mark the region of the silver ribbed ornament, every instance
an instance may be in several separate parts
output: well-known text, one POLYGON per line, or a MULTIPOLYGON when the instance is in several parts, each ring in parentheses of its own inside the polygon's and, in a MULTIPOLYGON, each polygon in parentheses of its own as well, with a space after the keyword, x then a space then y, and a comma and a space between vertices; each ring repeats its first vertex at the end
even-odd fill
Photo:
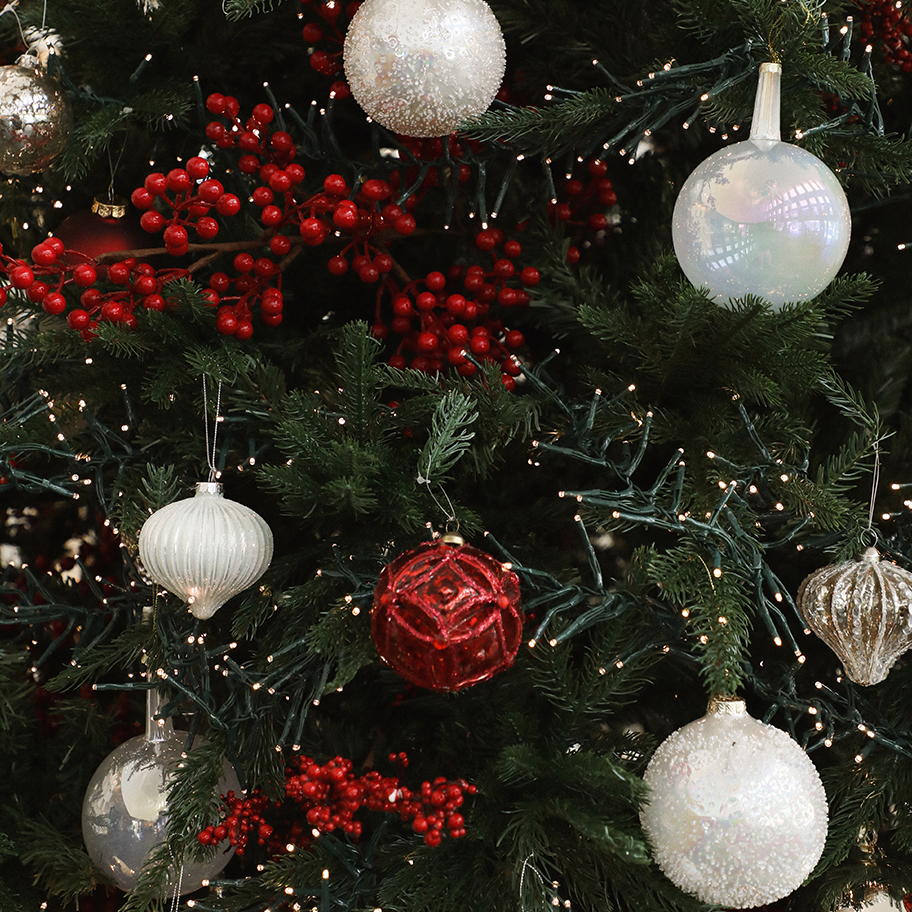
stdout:
POLYGON ((396 133, 414 137, 440 137, 452 133, 461 121, 485 111, 499 90, 505 69, 505 45, 498 21, 485 0, 365 0, 352 19, 344 42, 343 57, 345 76, 356 101, 374 120, 396 133))
POLYGON ((154 581, 169 591, 184 598, 192 614, 201 619, 209 618, 229 599, 255 582, 269 566, 273 551, 273 535, 268 525, 255 511, 223 496, 221 483, 201 482, 196 485, 196 496, 171 503, 153 513, 145 522, 139 535, 139 552, 142 565, 154 581))
POLYGON ((24 56, 16 65, 0 66, 0 172, 9 175, 27 175, 44 170, 63 149, 73 126, 73 115, 69 100, 58 82, 43 70, 36 58, 24 56))
POLYGON ((829 565, 808 576, 798 590, 797 608, 810 629, 833 650, 842 663, 849 678, 856 683, 867 686, 883 681, 898 658, 912 646, 912 574, 889 562, 883 562, 875 548, 867 548, 859 560, 829 565))

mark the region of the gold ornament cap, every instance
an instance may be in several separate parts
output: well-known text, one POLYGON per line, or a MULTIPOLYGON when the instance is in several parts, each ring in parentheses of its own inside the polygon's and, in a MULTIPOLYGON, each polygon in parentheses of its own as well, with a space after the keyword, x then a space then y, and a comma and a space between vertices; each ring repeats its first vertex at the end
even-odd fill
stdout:
POLYGON ((91 210, 102 218, 111 219, 120 219, 126 216, 127 210, 127 200, 120 197, 113 197, 108 200, 103 200, 96 198, 93 202, 91 210))

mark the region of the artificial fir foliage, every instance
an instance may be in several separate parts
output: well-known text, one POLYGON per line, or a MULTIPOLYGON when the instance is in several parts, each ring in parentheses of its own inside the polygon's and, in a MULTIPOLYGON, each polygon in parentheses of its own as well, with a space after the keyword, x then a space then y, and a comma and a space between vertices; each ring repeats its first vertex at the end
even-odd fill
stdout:
POLYGON ((444 139, 400 137, 367 120, 345 85, 341 45, 357 5, 300 0, 25 0, 0 7, 3 64, 52 45, 48 68, 73 105, 74 130, 48 170, 0 184, 2 317, 0 356, 0 493, 5 502, 0 579, 0 909, 161 910, 168 868, 188 851, 202 858, 229 835, 242 847, 215 881, 175 907, 242 912, 282 909, 525 912, 549 909, 686 912, 707 908, 660 873, 640 824, 645 768, 659 742, 705 713, 710 697, 743 697, 751 716, 788 733, 817 767, 830 809, 826 845, 806 883, 771 907, 782 912, 831 912, 886 892, 898 900, 912 892, 912 663, 903 655, 880 684, 860 688, 801 620, 794 602, 802 579, 824 565, 856 559, 868 544, 904 570, 912 567, 908 270, 912 26, 899 5, 868 0, 490 0, 507 42, 507 75, 492 108, 444 139), (747 137, 760 64, 782 64, 782 138, 815 154, 840 178, 852 210, 852 241, 841 273, 815 300, 774 308, 751 294, 723 309, 685 279, 671 251, 671 212, 682 182, 710 153, 747 137), (381 662, 370 631, 374 591, 384 567, 434 536, 454 531, 518 578, 524 630, 517 658, 488 679, 454 692, 421 689, 381 662), (137 554, 139 533, 148 515, 191 494, 209 460, 227 497, 256 511, 272 529, 276 549, 266 574, 204 621, 151 581, 137 554), (113 888, 82 847, 79 809, 92 774, 116 746, 141 733, 148 677, 162 690, 162 712, 197 745, 169 783, 170 828, 127 895, 113 888), (123 234, 144 246, 89 255, 60 224, 112 196, 131 200, 123 234), (225 759, 234 765, 245 795, 211 798, 225 759))

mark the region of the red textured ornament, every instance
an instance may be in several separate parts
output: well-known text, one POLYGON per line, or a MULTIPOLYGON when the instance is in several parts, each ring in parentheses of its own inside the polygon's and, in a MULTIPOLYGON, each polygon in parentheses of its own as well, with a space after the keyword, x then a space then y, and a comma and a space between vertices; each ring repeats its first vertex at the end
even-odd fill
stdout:
POLYGON ((73 250, 93 259, 109 253, 147 248, 151 246, 149 236, 141 229, 138 220, 127 215, 127 206, 124 202, 106 203, 96 200, 91 211, 78 212, 64 219, 54 231, 54 235, 60 239, 68 250, 73 250))
POLYGON ((487 679, 514 663, 523 633, 518 576, 488 554, 467 545, 457 536, 447 536, 400 555, 382 570, 375 592, 371 631, 380 657, 405 679, 432 690, 454 691, 487 679))

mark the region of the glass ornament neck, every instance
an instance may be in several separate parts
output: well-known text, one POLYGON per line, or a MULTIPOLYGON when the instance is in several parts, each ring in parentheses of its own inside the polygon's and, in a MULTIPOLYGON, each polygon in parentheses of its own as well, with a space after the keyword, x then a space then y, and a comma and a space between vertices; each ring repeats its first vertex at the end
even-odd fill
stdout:
POLYGON ((173 726, 170 718, 158 719, 156 717, 164 704, 159 689, 152 686, 147 692, 145 739, 153 743, 167 740, 173 733, 173 726))
POLYGON ((760 68, 759 81, 756 95, 750 134, 750 139, 762 148, 766 148, 781 140, 780 127, 781 65, 776 63, 763 63, 760 68))
POLYGON ((205 481, 207 482, 196 482, 195 496, 210 495, 223 496, 223 484, 218 482, 205 481))
POLYGON ((707 715, 714 716, 726 715, 731 716, 736 716, 745 715, 747 711, 745 701, 738 697, 718 695, 711 698, 707 711, 707 715))

